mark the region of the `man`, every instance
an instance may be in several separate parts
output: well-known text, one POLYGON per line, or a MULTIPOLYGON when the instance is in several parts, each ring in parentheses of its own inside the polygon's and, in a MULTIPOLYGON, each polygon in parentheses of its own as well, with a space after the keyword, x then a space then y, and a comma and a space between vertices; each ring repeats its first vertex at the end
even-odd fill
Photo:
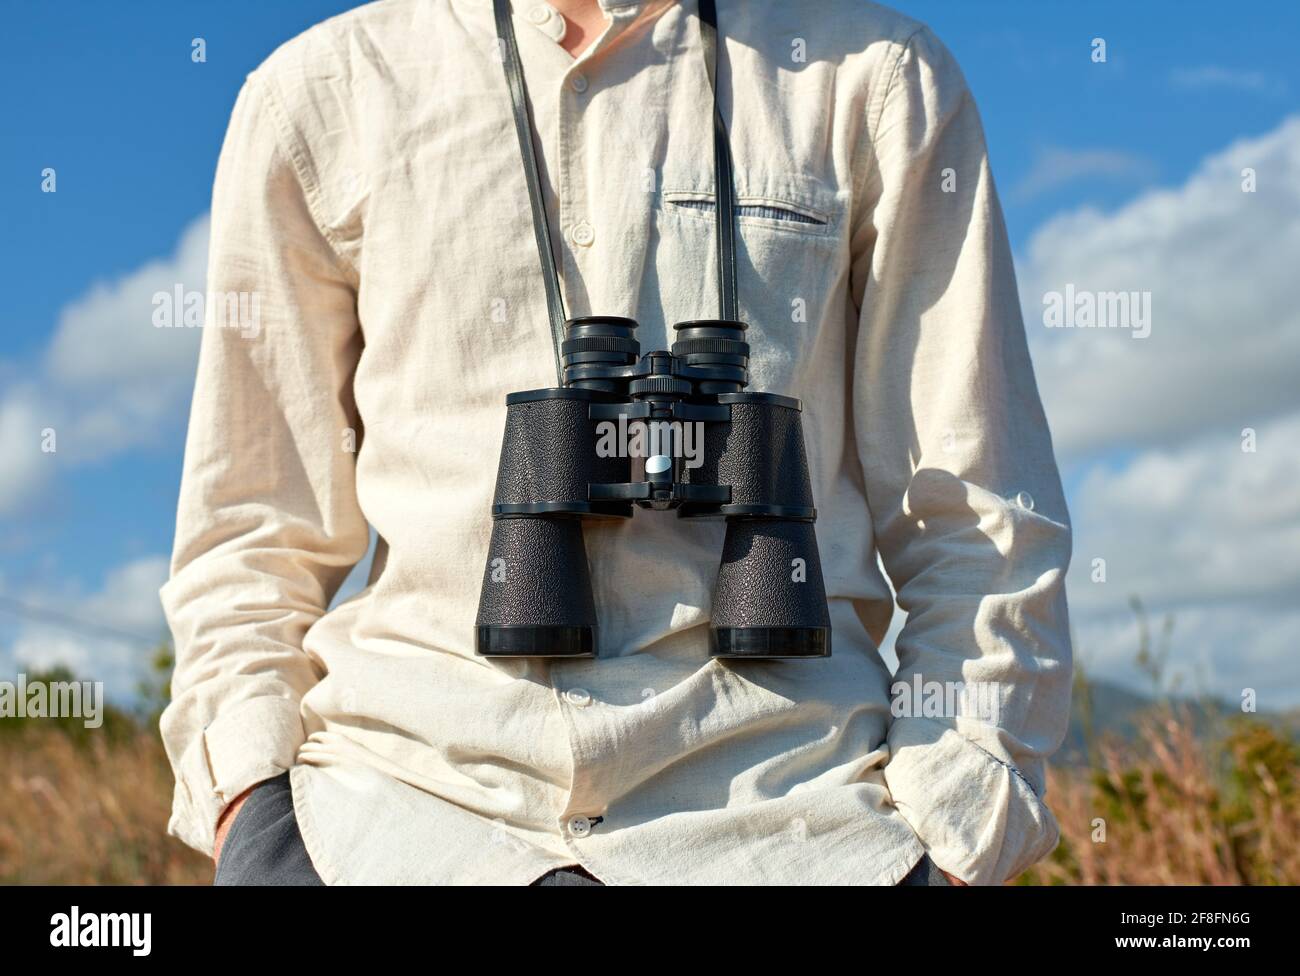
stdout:
MULTIPOLYGON (((489 0, 384 0, 321 24, 281 48, 248 78, 235 107, 214 186, 209 289, 260 294, 260 330, 205 329, 185 464, 172 577, 161 592, 179 650, 174 692, 162 729, 178 779, 171 832, 218 858, 218 883, 545 883, 1001 883, 1053 849, 1058 829, 1043 801, 1045 762, 1063 735, 1069 707, 1070 653, 1063 579, 1071 545, 1067 514, 1025 343, 1009 249, 975 106, 952 57, 925 27, 871 3, 721 3, 719 95, 735 162, 741 315, 749 324, 751 388, 800 397, 834 639, 834 656, 818 660, 725 662, 708 658, 709 599, 724 527, 647 512, 585 531, 603 642, 597 660, 490 660, 476 655, 473 637, 506 393, 554 385, 554 359, 522 168, 489 0), (327 610, 343 578, 366 553, 370 526, 380 539, 366 589, 327 610), (907 612, 893 677, 878 653, 895 603, 907 612)), ((568 313, 635 317, 642 349, 668 348, 671 323, 716 315, 710 98, 695 0, 517 0, 513 8, 568 313)))

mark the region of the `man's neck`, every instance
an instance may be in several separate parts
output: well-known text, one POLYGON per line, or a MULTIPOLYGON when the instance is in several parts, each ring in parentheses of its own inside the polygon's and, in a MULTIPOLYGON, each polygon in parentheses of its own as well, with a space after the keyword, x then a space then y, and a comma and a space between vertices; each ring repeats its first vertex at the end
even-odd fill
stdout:
POLYGON ((596 0, 549 0, 550 4, 564 16, 566 26, 565 34, 561 44, 576 59, 591 46, 604 30, 608 19, 596 0))

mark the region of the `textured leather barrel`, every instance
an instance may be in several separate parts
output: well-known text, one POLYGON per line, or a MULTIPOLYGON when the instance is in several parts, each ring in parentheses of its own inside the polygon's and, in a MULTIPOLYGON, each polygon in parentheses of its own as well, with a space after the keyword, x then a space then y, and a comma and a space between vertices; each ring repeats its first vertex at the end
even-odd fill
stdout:
POLYGON ((729 519, 713 597, 711 620, 714 657, 821 657, 830 655, 831 627, 814 524, 807 521, 760 519, 729 519))
POLYGON ((630 468, 628 458, 596 456, 598 422, 587 417, 591 401, 608 402, 617 398, 579 389, 556 389, 514 395, 508 399, 507 414, 494 497, 494 505, 524 505, 552 502, 587 503, 589 483, 615 483, 628 481, 630 468))
POLYGON ((580 519, 568 517, 540 518, 504 518, 495 520, 486 562, 476 623, 478 653, 491 656, 594 656, 596 649, 596 611, 580 519))
POLYGON ((731 487, 731 505, 776 506, 784 509, 805 511, 808 518, 814 514, 814 503, 802 430, 802 415, 794 400, 758 393, 742 393, 718 398, 730 406, 731 422, 705 424, 704 462, 700 467, 686 470, 686 480, 693 484, 723 484, 731 487))

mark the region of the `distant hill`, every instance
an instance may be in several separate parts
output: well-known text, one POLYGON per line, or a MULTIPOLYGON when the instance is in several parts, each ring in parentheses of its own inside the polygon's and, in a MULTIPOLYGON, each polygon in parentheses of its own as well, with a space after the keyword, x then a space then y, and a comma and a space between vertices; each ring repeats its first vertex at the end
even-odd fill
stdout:
MULTIPOLYGON (((1095 738, 1114 736, 1126 742, 1136 739, 1140 720, 1157 706, 1156 700, 1125 686, 1106 681, 1090 679, 1085 690, 1076 685, 1067 736, 1061 748, 1051 761, 1056 765, 1079 765, 1086 762, 1088 730, 1087 711, 1091 710, 1091 731, 1095 738)), ((1205 734, 1217 722, 1241 714, 1240 706, 1236 703, 1208 698, 1194 698, 1172 695, 1163 699, 1163 703, 1185 707, 1198 734, 1205 734)), ((1286 732, 1293 738, 1300 738, 1300 708, 1282 712, 1259 712, 1252 717, 1286 732)))

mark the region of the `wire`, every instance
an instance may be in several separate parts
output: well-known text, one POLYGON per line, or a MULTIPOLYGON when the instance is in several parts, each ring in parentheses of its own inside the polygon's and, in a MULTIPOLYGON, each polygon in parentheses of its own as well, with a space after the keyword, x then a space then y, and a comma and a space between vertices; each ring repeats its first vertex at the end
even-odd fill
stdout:
POLYGON ((121 630, 105 625, 83 620, 65 613, 37 606, 0 594, 0 610, 6 610, 17 616, 49 623, 74 631, 97 636, 110 636, 120 640, 126 640, 151 647, 155 646, 160 642, 155 638, 147 638, 141 635, 121 630))

